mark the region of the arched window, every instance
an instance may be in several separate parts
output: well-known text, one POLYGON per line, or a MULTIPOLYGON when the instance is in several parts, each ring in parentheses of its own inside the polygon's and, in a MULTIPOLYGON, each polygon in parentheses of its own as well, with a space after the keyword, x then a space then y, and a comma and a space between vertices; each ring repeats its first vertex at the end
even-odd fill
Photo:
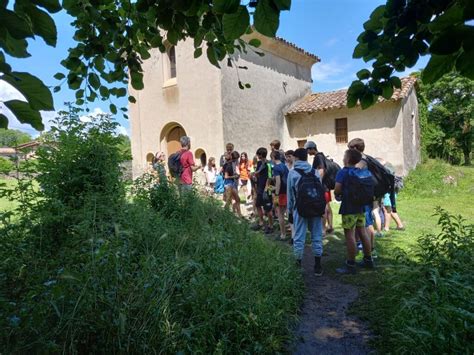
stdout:
POLYGON ((175 47, 173 46, 171 46, 168 50, 167 52, 169 61, 169 78, 176 78, 176 73, 177 75, 176 68, 176 56, 175 47))

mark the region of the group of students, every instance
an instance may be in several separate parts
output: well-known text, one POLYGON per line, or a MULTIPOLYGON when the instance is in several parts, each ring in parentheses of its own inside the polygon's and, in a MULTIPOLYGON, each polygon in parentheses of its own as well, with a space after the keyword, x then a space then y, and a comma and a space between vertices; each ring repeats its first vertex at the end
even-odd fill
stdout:
MULTIPOLYGON (((266 148, 262 147, 257 150, 254 159, 250 160, 247 153, 240 154, 234 150, 234 145, 230 143, 226 145, 226 152, 222 155, 218 169, 214 158, 210 158, 207 165, 203 169, 208 187, 223 194, 226 207, 232 205, 233 211, 240 216, 241 212, 239 191, 243 191, 247 200, 252 203, 258 222, 253 226, 253 230, 263 230, 265 234, 274 234, 273 221, 276 216, 279 223, 280 239, 287 240, 286 218, 288 223, 297 264, 301 266, 306 238, 306 231, 310 231, 314 260, 314 274, 318 276, 322 275, 323 235, 333 233, 333 217, 330 203, 333 189, 336 200, 340 201, 339 213, 342 217, 342 225, 346 239, 347 256, 344 265, 336 271, 342 274, 355 274, 357 266, 373 269, 374 237, 382 233, 382 219, 379 212, 384 210, 385 230, 388 230, 391 218, 395 220, 398 229, 404 228, 397 213, 396 206, 396 179, 387 162, 375 159, 365 154, 365 143, 361 138, 357 138, 350 141, 344 155, 342 168, 318 150, 314 142, 308 141, 304 147, 284 152, 279 141, 275 140, 270 143, 270 159, 266 148), (356 265, 356 257, 360 248, 363 252, 363 260, 356 265), (314 156, 312 165, 308 163, 308 156, 314 156)), ((169 161, 170 170, 176 170, 180 177, 181 185, 189 186, 192 182, 192 173, 201 168, 195 165, 189 152, 190 142, 188 137, 181 138, 183 148, 177 157, 170 156, 169 161), (182 170, 173 167, 174 160, 178 162, 182 170)))

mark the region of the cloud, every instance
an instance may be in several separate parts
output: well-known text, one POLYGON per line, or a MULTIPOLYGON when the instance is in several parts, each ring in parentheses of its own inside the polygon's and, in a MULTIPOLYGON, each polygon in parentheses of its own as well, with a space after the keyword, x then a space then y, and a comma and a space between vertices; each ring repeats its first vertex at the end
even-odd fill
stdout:
MULTIPOLYGON (((27 133, 34 137, 38 136, 40 132, 31 127, 29 124, 20 123, 16 117, 12 113, 2 102, 15 99, 17 100, 26 101, 25 97, 16 89, 12 86, 4 81, 0 80, 0 113, 4 114, 9 120, 8 127, 11 129, 16 129, 27 133)), ((56 115, 56 111, 39 111, 43 119, 43 123, 45 127, 45 131, 49 129, 51 125, 51 121, 56 115)))
POLYGON ((331 47, 338 43, 339 42, 339 38, 335 37, 331 37, 333 38, 330 38, 323 44, 327 47, 331 47))
POLYGON ((105 112, 100 108, 96 107, 90 112, 86 114, 88 115, 83 115, 79 117, 80 120, 85 123, 88 123, 92 121, 92 118, 99 117, 97 116, 108 114, 105 112))
POLYGON ((352 74, 349 70, 352 64, 348 63, 338 63, 337 61, 333 60, 325 63, 321 62, 313 66, 312 73, 312 78, 316 83, 335 84, 347 82, 351 78, 352 74))
POLYGON ((128 131, 124 126, 120 125, 119 125, 116 130, 116 133, 119 135, 125 135, 130 136, 130 135, 128 131))

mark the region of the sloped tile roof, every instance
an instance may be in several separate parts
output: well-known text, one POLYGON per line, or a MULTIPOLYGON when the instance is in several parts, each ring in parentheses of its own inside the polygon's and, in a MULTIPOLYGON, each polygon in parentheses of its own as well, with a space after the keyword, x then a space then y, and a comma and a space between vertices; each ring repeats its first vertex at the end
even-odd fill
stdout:
MULTIPOLYGON (((291 106, 285 114, 305 113, 309 113, 343 108, 347 106, 347 89, 337 91, 317 93, 313 93, 305 97, 291 106)), ((401 89, 395 89, 390 101, 379 96, 378 102, 391 101, 397 101, 406 97, 417 80, 415 77, 410 76, 401 79, 402 85, 401 89)))
POLYGON ((279 37, 275 37, 276 40, 283 44, 295 49, 300 52, 307 56, 308 56, 314 59, 318 62, 322 61, 321 60, 318 56, 314 54, 307 51, 293 43, 288 41, 283 38, 279 37))

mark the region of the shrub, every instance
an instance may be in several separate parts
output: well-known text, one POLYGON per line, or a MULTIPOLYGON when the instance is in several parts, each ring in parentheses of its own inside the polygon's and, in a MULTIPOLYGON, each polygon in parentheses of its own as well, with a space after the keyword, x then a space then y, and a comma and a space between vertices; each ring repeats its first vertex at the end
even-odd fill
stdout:
POLYGON ((0 226, 0 348, 7 353, 29 352, 46 353, 56 352, 79 353, 179 353, 272 353, 282 350, 289 334, 288 325, 301 300, 302 280, 288 251, 251 232, 246 223, 221 208, 219 203, 209 198, 203 199, 192 193, 180 197, 174 185, 159 184, 146 180, 136 184, 132 201, 123 198, 123 186, 116 169, 117 157, 107 120, 84 126, 76 121, 58 130, 55 141, 39 153, 38 180, 42 189, 36 195, 36 202, 26 207, 18 219, 0 226))
POLYGON ((474 349, 474 275, 472 271, 474 267, 474 227, 460 217, 456 217, 439 208, 436 211, 441 229, 440 234, 426 234, 420 237, 416 249, 416 260, 410 259, 405 251, 398 251, 398 263, 384 275, 385 297, 376 301, 372 308, 378 312, 382 312, 384 318, 389 320, 383 331, 388 332, 382 337, 384 342, 381 346, 395 353, 443 353, 472 354, 474 349))
POLYGON ((12 161, 11 160, 6 158, 0 157, 0 173, 3 174, 8 174, 12 171, 13 171, 15 167, 12 161))

